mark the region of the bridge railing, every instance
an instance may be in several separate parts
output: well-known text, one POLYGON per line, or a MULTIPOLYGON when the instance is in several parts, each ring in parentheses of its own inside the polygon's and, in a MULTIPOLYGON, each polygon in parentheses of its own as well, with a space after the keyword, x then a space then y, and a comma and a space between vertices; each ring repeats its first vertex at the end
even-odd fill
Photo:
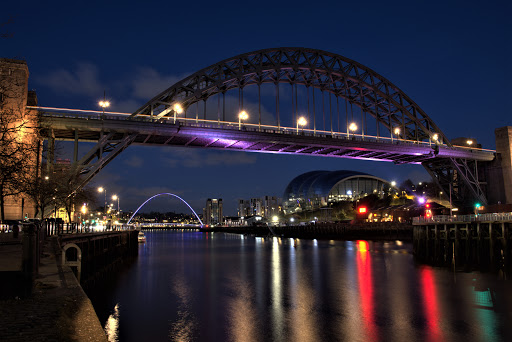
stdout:
MULTIPOLYGON (((375 136, 345 132, 328 131, 304 128, 278 126, 249 123, 242 123, 227 121, 199 119, 191 118, 177 117, 175 122, 173 117, 160 118, 140 115, 132 118, 130 113, 113 112, 109 112, 48 107, 28 107, 39 110, 44 117, 56 117, 91 120, 109 120, 132 121, 175 124, 180 126, 206 128, 228 129, 278 134, 296 135, 338 139, 366 142, 387 143, 401 145, 417 146, 420 145, 429 147, 435 144, 433 141, 423 141, 409 140, 396 137, 375 136)), ((495 153, 495 150, 484 149, 472 147, 458 146, 449 147, 443 143, 437 143, 444 148, 454 150, 458 149, 473 150, 495 153)))
POLYGON ((512 213, 485 213, 487 214, 463 215, 452 215, 454 216, 446 215, 441 215, 433 216, 428 218, 424 217, 417 217, 413 218, 413 224, 432 223, 439 223, 462 222, 482 222, 505 221, 512 222, 512 213))

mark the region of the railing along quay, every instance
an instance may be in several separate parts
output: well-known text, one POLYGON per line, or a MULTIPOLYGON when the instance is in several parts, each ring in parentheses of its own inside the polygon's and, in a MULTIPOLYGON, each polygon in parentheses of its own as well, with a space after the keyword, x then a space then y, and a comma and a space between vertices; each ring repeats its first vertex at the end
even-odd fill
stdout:
POLYGON ((420 224, 454 222, 492 222, 505 221, 512 222, 512 213, 485 213, 487 214, 463 215, 441 215, 433 216, 429 218, 423 217, 419 217, 413 218, 413 224, 420 224))

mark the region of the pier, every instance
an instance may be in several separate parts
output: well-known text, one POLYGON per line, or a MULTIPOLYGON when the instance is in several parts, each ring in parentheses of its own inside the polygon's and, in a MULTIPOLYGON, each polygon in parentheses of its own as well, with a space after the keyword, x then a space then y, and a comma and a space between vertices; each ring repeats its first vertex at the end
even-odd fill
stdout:
POLYGON ((501 272, 506 275, 512 274, 511 256, 512 214, 508 213, 498 214, 468 215, 456 216, 435 216, 431 218, 415 218, 413 222, 413 245, 415 257, 422 262, 440 266, 449 266, 455 269, 490 271, 501 272))

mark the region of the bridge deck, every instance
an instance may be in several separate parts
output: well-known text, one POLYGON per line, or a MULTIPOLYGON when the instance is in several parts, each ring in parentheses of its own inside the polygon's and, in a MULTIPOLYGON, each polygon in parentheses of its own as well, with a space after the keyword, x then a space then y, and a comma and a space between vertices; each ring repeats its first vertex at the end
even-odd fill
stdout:
POLYGON ((298 130, 294 128, 246 124, 240 128, 237 123, 206 120, 185 119, 181 118, 175 123, 171 120, 162 120, 156 121, 150 117, 137 117, 131 118, 127 115, 100 114, 102 112, 86 113, 67 112, 61 113, 42 112, 42 126, 47 131, 51 129, 56 140, 97 142, 104 133, 114 133, 111 140, 120 140, 127 135, 135 135, 133 144, 183 146, 252 152, 288 154, 389 161, 399 164, 404 163, 418 164, 432 158, 463 158, 481 161, 492 161, 495 156, 495 151, 475 148, 455 147, 415 141, 332 132, 328 131, 298 130))

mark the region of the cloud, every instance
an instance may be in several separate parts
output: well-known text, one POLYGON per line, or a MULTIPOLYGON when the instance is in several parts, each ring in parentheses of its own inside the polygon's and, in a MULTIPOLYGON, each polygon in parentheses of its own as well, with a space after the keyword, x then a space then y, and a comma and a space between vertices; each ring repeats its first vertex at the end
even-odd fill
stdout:
POLYGON ((230 151, 222 152, 216 152, 210 151, 206 152, 192 149, 179 149, 173 150, 173 157, 164 157, 163 162, 170 167, 181 167, 194 168, 208 166, 212 166, 227 165, 225 166, 242 165, 255 164, 257 159, 256 155, 247 153, 230 151))
POLYGON ((186 77, 187 76, 163 75, 149 67, 140 67, 136 70, 134 79, 131 81, 132 87, 132 95, 136 98, 148 100, 152 98, 161 92, 173 85, 177 82, 186 77))
POLYGON ((84 95, 97 96, 102 93, 105 88, 98 79, 98 68, 94 65, 90 63, 79 63, 75 71, 70 71, 61 69, 51 72, 38 80, 39 83, 43 83, 47 86, 51 87, 55 92, 67 92, 67 93, 84 95))
POLYGON ((128 159, 124 161, 124 165, 125 164, 131 167, 137 168, 141 167, 144 163, 144 161, 143 159, 136 156, 133 156, 128 159))

